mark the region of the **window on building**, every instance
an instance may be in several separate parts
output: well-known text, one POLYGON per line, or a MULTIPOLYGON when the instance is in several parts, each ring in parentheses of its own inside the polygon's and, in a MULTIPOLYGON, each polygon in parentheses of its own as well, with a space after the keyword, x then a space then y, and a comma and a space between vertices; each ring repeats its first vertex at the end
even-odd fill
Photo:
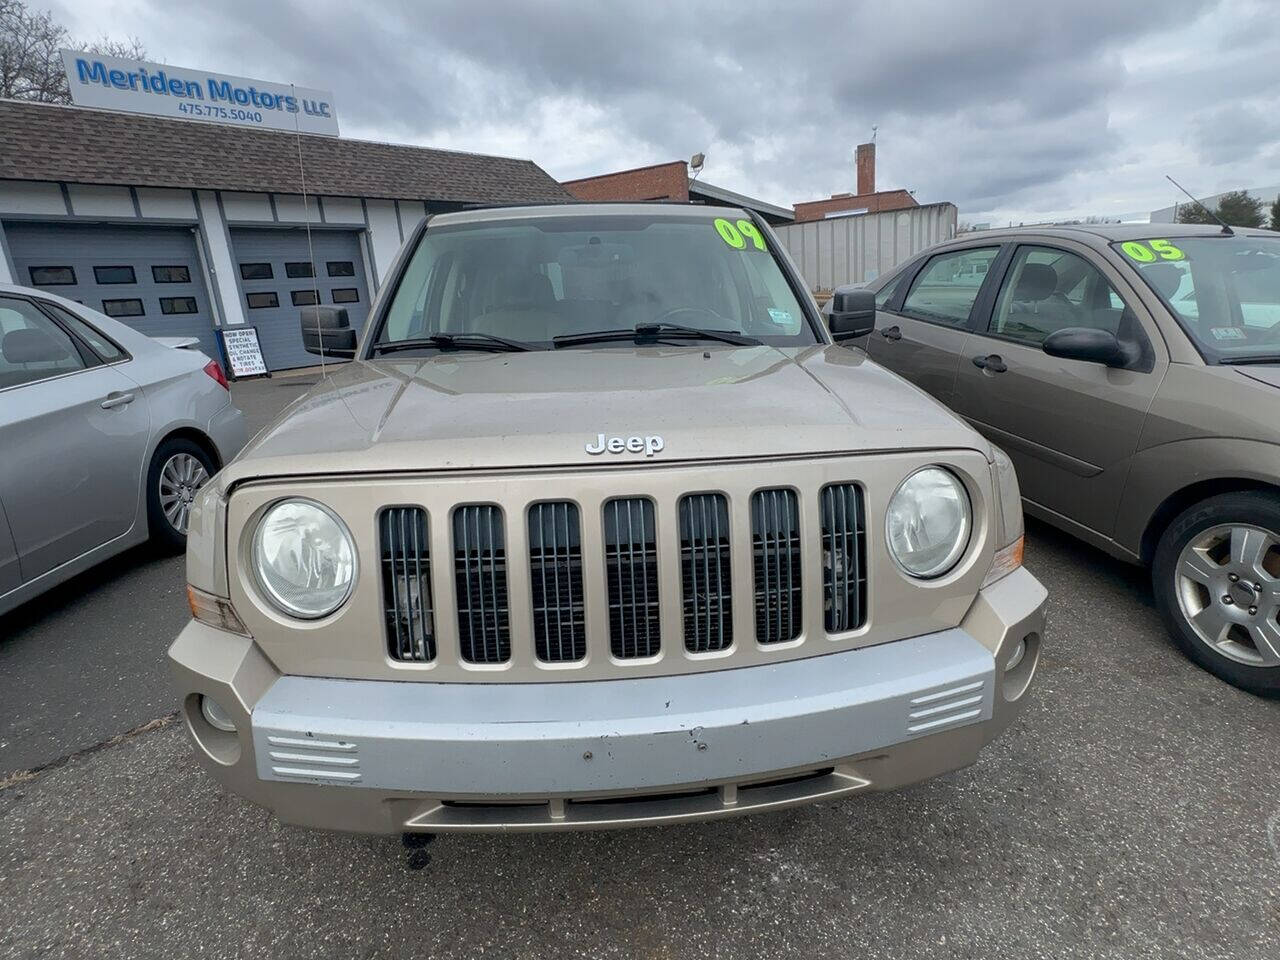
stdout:
POLYGON ((328 261, 326 264, 327 273, 329 277, 355 277, 354 264, 352 261, 328 261))
POLYGON ((104 313, 111 317, 122 317, 143 316, 145 312, 142 300, 137 298, 126 298, 122 299, 107 299, 102 301, 104 313))
POLYGON ((294 306, 314 305, 318 303, 317 292, 313 289, 297 290, 291 291, 291 301, 294 306))
POLYGON ((998 247, 963 250, 939 255, 931 259, 915 280, 903 304, 902 313, 924 320, 955 326, 965 326, 988 269, 998 252, 998 247))
POLYGON ((153 265, 151 269, 155 283, 191 283, 190 270, 186 265, 153 265))
POLYGON ((273 279, 273 273, 272 264, 263 262, 265 263, 241 263, 239 267, 242 280, 266 280, 273 279))
POLYGON ((265 292, 263 293, 250 293, 246 295, 247 304, 250 309, 274 308, 279 306, 278 295, 274 292, 265 292))
POLYGON ((161 297, 160 304, 162 313, 166 315, 181 314, 194 314, 198 312, 197 300, 193 297, 161 297))
POLYGON ((86 364, 70 336, 30 302, 0 297, 0 389, 48 378, 84 368, 86 364))
POLYGON ((359 296, 357 288, 337 288, 331 291, 331 299, 334 304, 342 304, 359 302, 359 296))
POLYGON ((314 275, 310 262, 286 262, 285 266, 286 270, 286 276, 289 278, 310 278, 314 275))
POLYGON ((101 285, 116 284, 132 284, 137 282, 134 267, 126 265, 112 265, 110 266, 94 266, 93 269, 96 282, 101 285))
POLYGON ((44 286, 73 285, 77 283, 76 275, 73 268, 69 266, 34 266, 29 268, 30 279, 33 286, 44 286))
POLYGON ((62 323, 88 344, 105 362, 112 362, 123 358, 127 355, 112 341, 83 319, 57 304, 42 300, 42 307, 60 319, 62 323))

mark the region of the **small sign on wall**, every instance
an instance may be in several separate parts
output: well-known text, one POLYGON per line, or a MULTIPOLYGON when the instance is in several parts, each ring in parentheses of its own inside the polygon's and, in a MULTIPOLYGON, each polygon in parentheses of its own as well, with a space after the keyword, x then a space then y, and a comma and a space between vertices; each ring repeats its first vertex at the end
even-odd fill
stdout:
POLYGON ((256 327, 245 325, 237 325, 219 329, 229 367, 229 371, 233 379, 269 375, 261 350, 256 327))

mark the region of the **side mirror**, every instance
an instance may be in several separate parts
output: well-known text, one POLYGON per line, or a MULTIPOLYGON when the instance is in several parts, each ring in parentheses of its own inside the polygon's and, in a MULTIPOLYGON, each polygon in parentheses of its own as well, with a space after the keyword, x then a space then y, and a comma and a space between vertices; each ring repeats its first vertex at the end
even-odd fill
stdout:
POLYGON ((1043 351, 1050 356, 1096 363, 1111 367, 1125 367, 1135 359, 1113 333, 1101 329, 1076 327, 1060 329, 1047 336, 1042 344, 1043 351))
POLYGON ((300 324, 304 348, 310 353, 338 358, 354 358, 358 341, 356 331, 351 328, 346 308, 325 306, 306 306, 300 310, 300 324))
POLYGON ((870 290, 846 286, 835 289, 832 299, 829 320, 829 328, 833 338, 837 342, 853 339, 869 334, 874 330, 876 310, 875 295, 870 290))

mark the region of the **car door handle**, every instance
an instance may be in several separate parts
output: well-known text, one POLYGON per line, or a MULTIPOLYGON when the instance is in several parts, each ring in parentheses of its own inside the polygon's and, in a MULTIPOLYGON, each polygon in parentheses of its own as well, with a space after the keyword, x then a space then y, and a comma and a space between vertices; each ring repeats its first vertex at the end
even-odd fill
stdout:
POLYGON ((896 325, 883 329, 879 331, 882 337, 889 340, 902 340, 902 334, 900 328, 896 325))
POLYGON ((135 394, 131 393, 111 393, 102 401, 100 405, 102 409, 110 409, 131 403, 135 398, 135 394))
POLYGON ((1002 373, 1008 370, 1007 366, 999 355, 995 354, 984 356, 976 356, 972 358, 972 363, 981 369, 989 371, 993 373, 1002 373))

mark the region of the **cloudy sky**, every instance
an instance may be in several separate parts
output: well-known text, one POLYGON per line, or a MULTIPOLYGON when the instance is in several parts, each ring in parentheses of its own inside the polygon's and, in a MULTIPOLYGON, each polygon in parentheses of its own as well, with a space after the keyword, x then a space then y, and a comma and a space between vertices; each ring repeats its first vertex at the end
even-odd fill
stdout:
POLYGON ((532 158, 560 180, 706 153, 705 180, 784 205, 853 189, 852 148, 878 126, 878 187, 912 189, 921 202, 950 200, 970 222, 1035 221, 1066 216, 1143 214, 1179 199, 1163 176, 1169 173, 1198 194, 1280 184, 1280 12, 1271 0, 1073 0, 1069 3, 847 0, 843 3, 667 2, 485 2, 221 0, 218 4, 177 4, 155 0, 46 0, 77 37, 136 35, 153 60, 334 91, 343 135, 532 158))

